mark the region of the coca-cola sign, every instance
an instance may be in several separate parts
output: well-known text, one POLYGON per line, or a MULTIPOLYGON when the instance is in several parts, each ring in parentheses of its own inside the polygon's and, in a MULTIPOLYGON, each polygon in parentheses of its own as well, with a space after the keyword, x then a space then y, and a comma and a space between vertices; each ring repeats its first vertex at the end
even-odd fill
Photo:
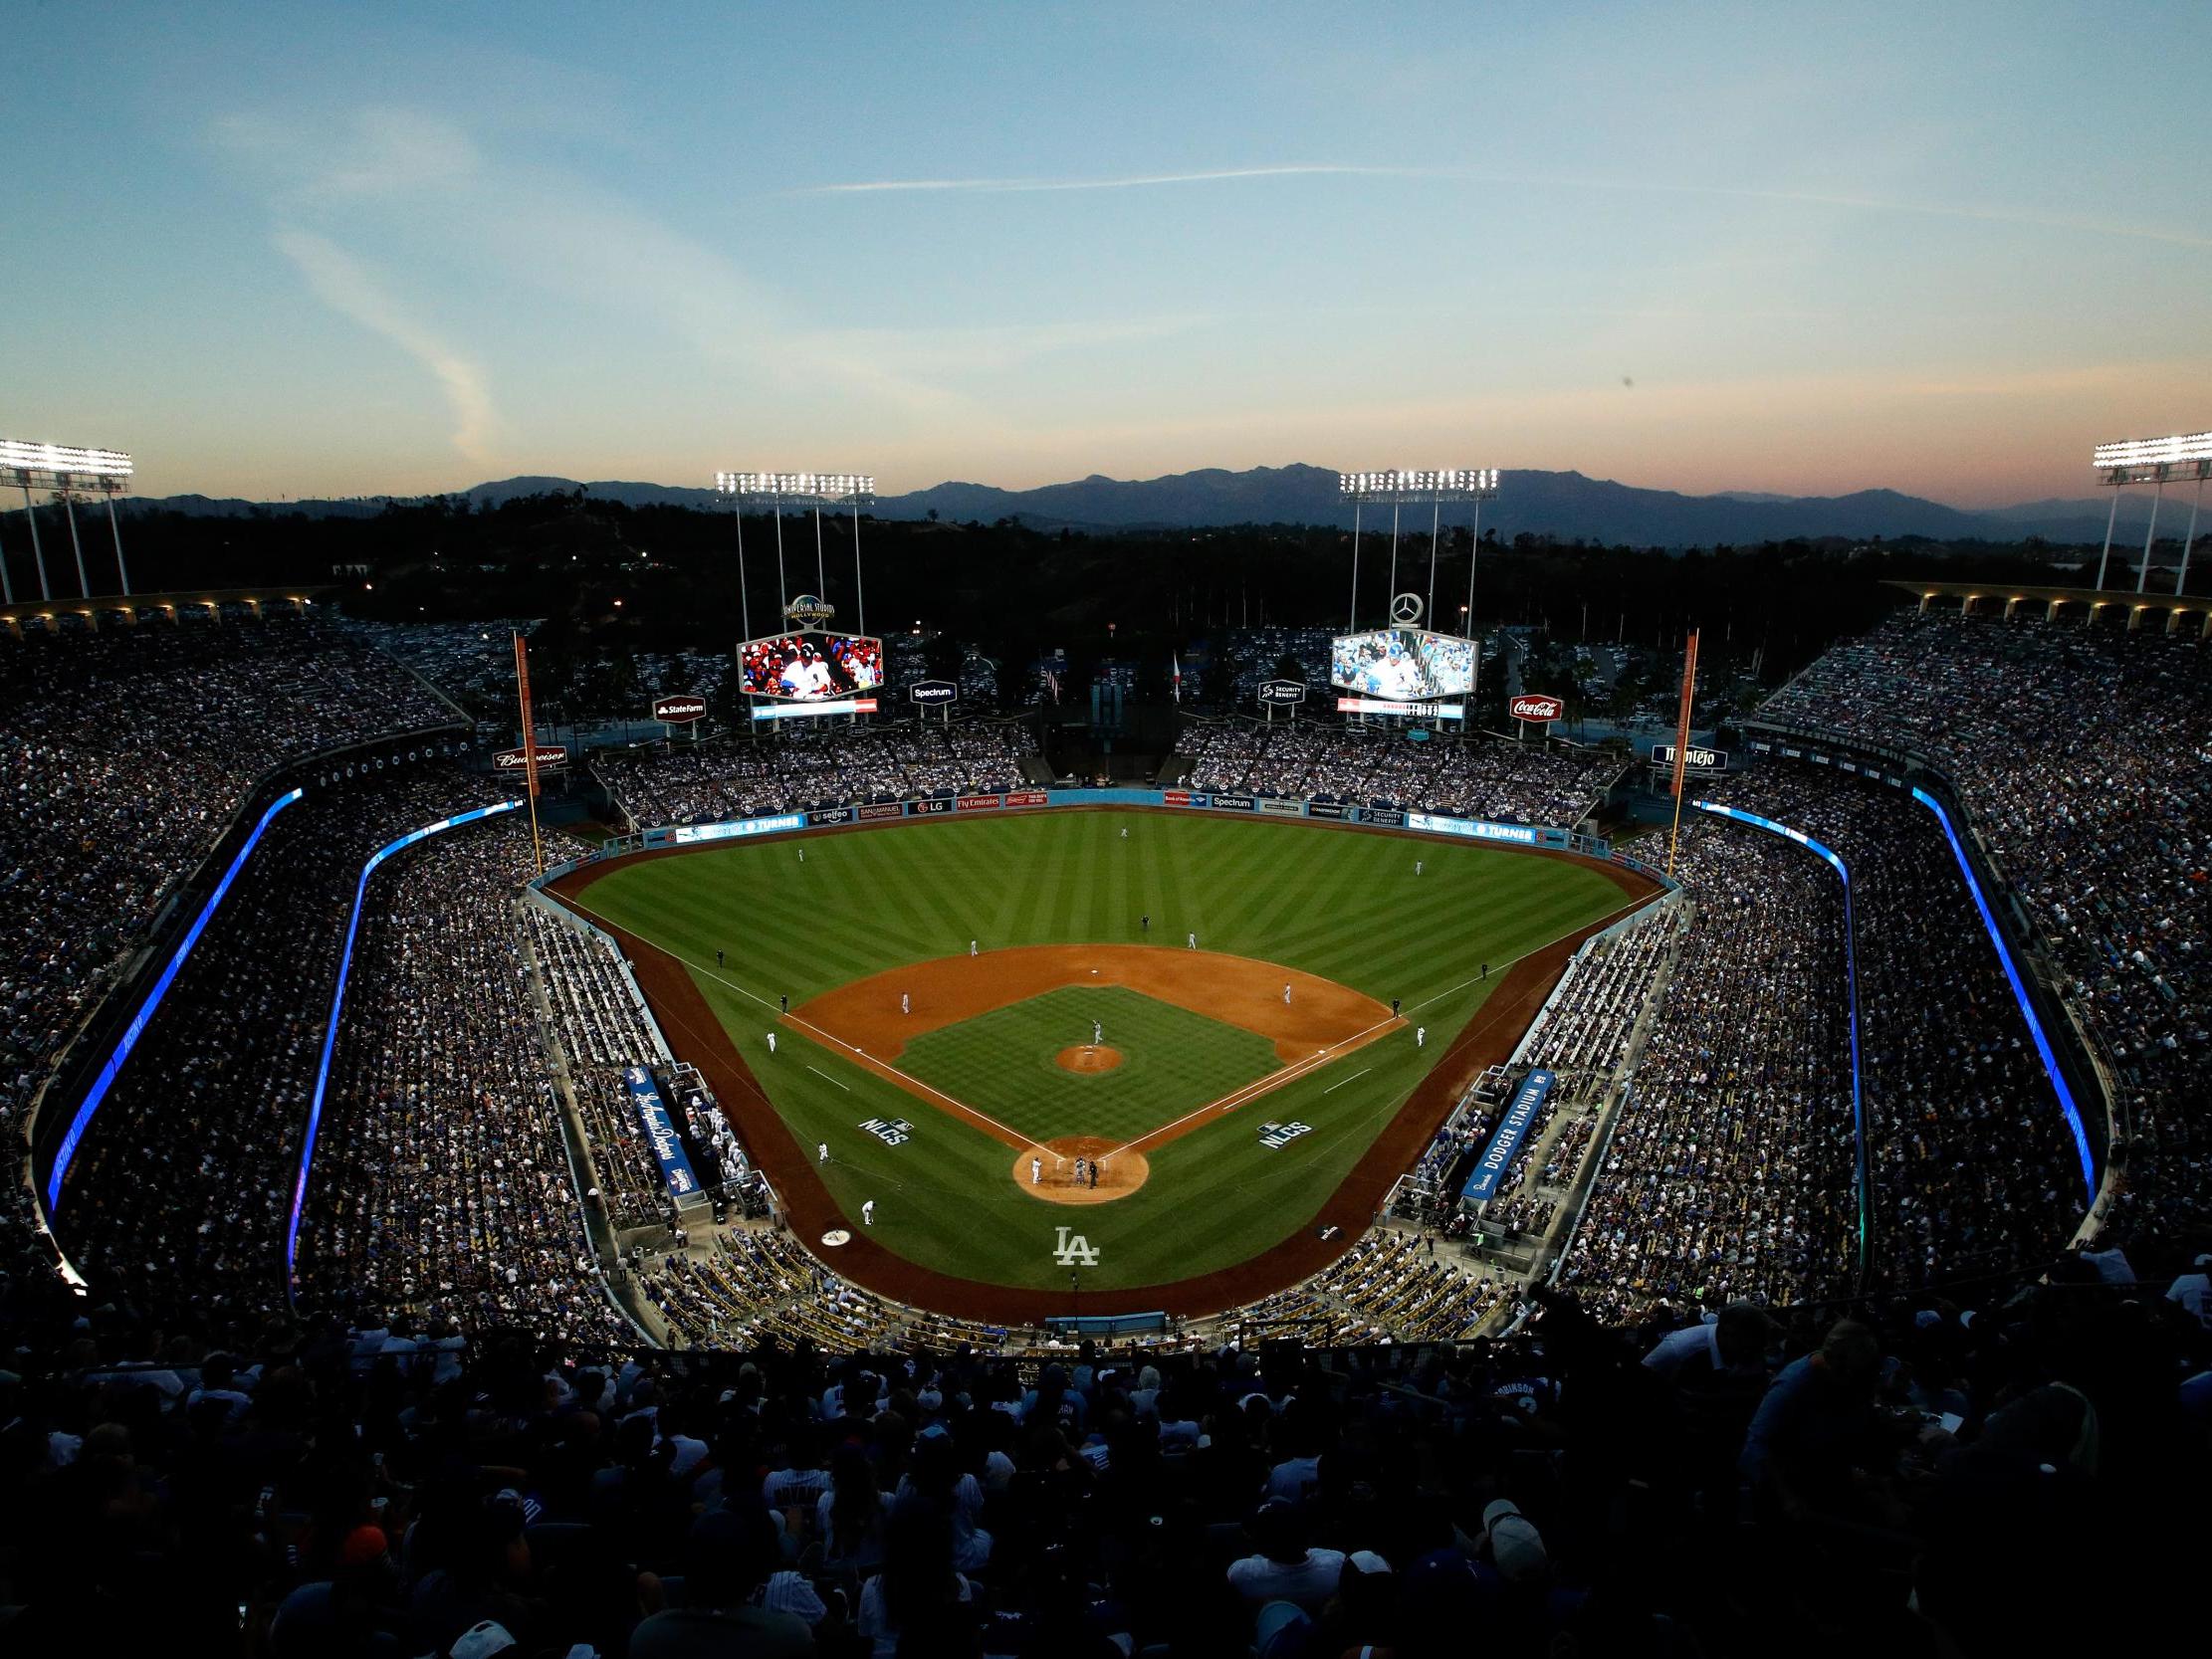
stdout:
POLYGON ((1509 716, 1516 721, 1546 724, 1559 721, 1564 709, 1563 701, 1557 697, 1541 695, 1522 695, 1512 699, 1509 704, 1509 716))
POLYGON ((652 705, 652 718, 666 724, 686 724, 705 718, 708 704, 701 698, 690 694, 676 694, 657 698, 652 705))
MULTIPOLYGON (((567 764, 568 751, 565 745, 541 744, 536 747, 537 764, 540 771, 563 768, 567 764)), ((525 749, 519 748, 497 751, 492 757, 497 771, 522 771, 526 769, 525 749)))

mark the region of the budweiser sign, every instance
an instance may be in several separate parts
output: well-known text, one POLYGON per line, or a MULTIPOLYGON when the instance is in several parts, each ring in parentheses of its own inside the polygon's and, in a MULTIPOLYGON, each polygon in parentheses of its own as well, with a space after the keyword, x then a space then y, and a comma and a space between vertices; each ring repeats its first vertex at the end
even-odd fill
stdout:
MULTIPOLYGON (((563 768, 567 764, 568 751, 565 745, 541 744, 536 747, 537 766, 541 771, 563 768)), ((497 771, 522 771, 526 769, 526 751, 519 747, 497 752, 492 756, 497 771)))
POLYGON ((667 724, 687 724, 704 718, 707 713, 707 704, 702 698, 688 694, 663 696, 652 703, 652 718, 667 724))
POLYGON ((1513 698, 1509 704, 1509 716, 1516 721, 1547 724, 1558 721, 1563 713, 1564 703, 1557 697, 1538 695, 1524 695, 1513 698))

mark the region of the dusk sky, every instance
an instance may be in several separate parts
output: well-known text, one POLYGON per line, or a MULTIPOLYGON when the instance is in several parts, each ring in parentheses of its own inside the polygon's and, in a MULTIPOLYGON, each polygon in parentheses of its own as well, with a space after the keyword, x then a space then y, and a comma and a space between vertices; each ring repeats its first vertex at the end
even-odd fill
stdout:
POLYGON ((919 7, 426 5, 136 8, 15 0, 0 136, 14 182, 0 255, 0 435, 133 450, 142 493, 286 496, 428 492, 526 472, 705 485, 717 467, 872 470, 887 493, 958 478, 1008 486, 1264 464, 1568 468, 1649 487, 1825 494, 1883 485, 1966 506, 2093 493, 2092 443, 2212 426, 2212 191, 2204 184, 2212 4, 1475 7, 919 7))

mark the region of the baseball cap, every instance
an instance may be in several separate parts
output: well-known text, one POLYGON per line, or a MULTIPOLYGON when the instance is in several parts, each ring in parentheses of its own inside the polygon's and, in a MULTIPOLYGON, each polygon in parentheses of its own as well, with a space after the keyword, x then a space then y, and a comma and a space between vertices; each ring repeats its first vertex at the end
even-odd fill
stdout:
POLYGON ((455 1640, 449 1650, 450 1659, 487 1659, 517 1647, 517 1640, 505 1627, 496 1621, 484 1620, 471 1627, 455 1640))

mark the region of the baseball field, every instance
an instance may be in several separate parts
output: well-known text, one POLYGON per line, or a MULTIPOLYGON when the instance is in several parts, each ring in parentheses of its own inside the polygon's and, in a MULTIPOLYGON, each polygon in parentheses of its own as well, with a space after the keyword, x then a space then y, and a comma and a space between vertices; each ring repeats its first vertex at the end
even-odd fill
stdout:
POLYGON ((1166 811, 1052 810, 763 840, 587 867, 557 884, 559 896, 620 938, 673 1049, 705 1072, 810 1247, 856 1282, 957 1316, 1017 1321, 1070 1312, 1211 1312, 1312 1273, 1347 1247, 1473 1075, 1508 1056, 1576 942, 1648 894, 1642 878, 1584 861, 1383 833, 1166 811))

